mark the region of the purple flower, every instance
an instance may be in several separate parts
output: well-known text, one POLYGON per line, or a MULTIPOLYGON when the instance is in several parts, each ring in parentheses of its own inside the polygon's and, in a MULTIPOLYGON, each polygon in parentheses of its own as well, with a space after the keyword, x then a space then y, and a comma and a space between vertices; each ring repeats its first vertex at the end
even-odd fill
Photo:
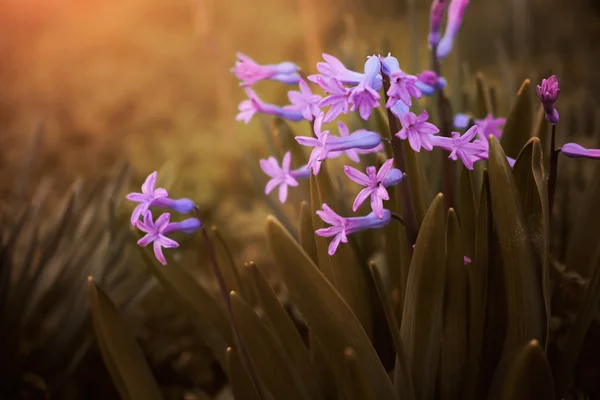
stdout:
POLYGON ((475 125, 479 126, 478 133, 479 137, 483 140, 487 139, 491 134, 500 140, 502 134, 502 130, 498 126, 504 125, 507 119, 501 118, 493 118, 492 114, 488 114, 485 119, 479 120, 475 120, 475 125))
POLYGON ((320 111, 318 103, 321 99, 320 95, 313 94, 307 83, 302 79, 300 79, 299 84, 300 91, 288 91, 288 97, 292 105, 284 106, 284 109, 289 111, 300 112, 307 121, 312 121, 313 117, 317 116, 320 111))
MULTIPOLYGON (((347 69, 340 60, 333 56, 323 53, 322 56, 325 61, 317 63, 317 69, 322 76, 327 77, 334 78, 344 84, 354 86, 359 84, 364 79, 364 74, 363 74, 347 69)), ((309 80, 313 81, 315 79, 316 75, 309 76, 309 80)))
POLYGON ((153 202, 158 199, 167 198, 168 192, 162 188, 155 189, 155 187, 157 176, 157 172, 155 171, 148 176, 142 186, 142 193, 131 193, 126 196, 126 199, 131 201, 140 203, 134 210, 131 217, 131 224, 135 226, 140 217, 146 213, 153 202))
MULTIPOLYGON (((355 148, 349 149, 342 151, 332 151, 328 154, 327 159, 332 159, 336 158, 344 154, 348 156, 353 162, 360 162, 359 154, 367 154, 379 152, 384 150, 383 146, 384 145, 380 143, 379 145, 371 149, 361 149, 355 148)), ((348 127, 342 122, 338 120, 338 129, 341 137, 346 137, 350 136, 348 127)), ((352 133, 353 134, 364 130, 358 130, 352 133)))
POLYGON ((307 168, 312 168, 313 174, 318 175, 321 164, 328 156, 330 152, 343 151, 351 149, 361 149, 366 150, 373 149, 381 144, 381 138, 377 133, 364 130, 357 131, 345 137, 329 137, 329 131, 322 131, 322 126, 325 114, 321 112, 315 120, 314 127, 314 131, 316 138, 304 137, 296 137, 296 141, 302 145, 313 147, 307 168))
POLYGON ((260 65, 253 61, 252 59, 241 53, 237 53, 238 60, 235 65, 231 70, 240 81, 240 86, 248 87, 262 80, 269 79, 279 81, 288 84, 297 84, 300 79, 298 72, 299 68, 296 64, 289 62, 283 62, 278 64, 260 65))
POLYGON ((342 113, 347 114, 349 107, 349 97, 351 90, 344 87, 342 83, 335 78, 327 77, 320 75, 314 75, 308 79, 320 86, 329 96, 325 97, 319 102, 318 107, 325 107, 329 106, 330 108, 325 116, 324 122, 327 123, 332 121, 342 113))
POLYGON ((447 5, 449 0, 433 0, 432 3, 430 13, 430 29, 428 38, 429 42, 432 47, 436 46, 440 43, 441 34, 440 34, 443 17, 445 13, 447 5))
POLYGON ((167 213, 162 214, 154 223, 151 211, 145 211, 143 222, 138 220, 136 226, 141 230, 147 234, 137 242, 139 245, 144 247, 153 242, 154 253, 157 259, 165 266, 167 263, 162 251, 162 247, 169 248, 175 248, 179 246, 177 242, 165 236, 164 235, 170 220, 170 215, 167 213))
POLYGON ((453 120, 453 125, 456 129, 460 129, 462 130, 467 128, 471 119, 472 118, 468 115, 464 113, 456 113, 453 120))
POLYGON ((573 158, 583 158, 596 159, 600 159, 600 149, 587 149, 582 146, 575 143, 567 143, 562 146, 560 150, 563 155, 573 158))
POLYGON ((436 73, 429 70, 425 70, 422 74, 417 75, 417 80, 414 85, 420 90, 422 94, 426 96, 430 96, 434 94, 438 90, 444 89, 446 85, 446 80, 442 77, 438 77, 436 73))
POLYGON ((388 100, 386 107, 391 108, 400 100, 408 106, 412 106, 411 96, 415 98, 419 98, 423 95, 416 85, 417 77, 413 75, 408 75, 400 69, 398 61, 395 57, 388 56, 381 61, 383 73, 389 77, 390 81, 390 87, 387 92, 388 100))
POLYGON ((295 171, 290 170, 291 160, 291 152, 287 151, 284 156, 280 167, 277 161, 274 157, 270 157, 267 159, 260 159, 260 168, 271 178, 267 184, 265 190, 265 194, 269 194, 275 187, 279 186, 279 199, 281 203, 285 203, 288 193, 288 186, 294 187, 299 185, 297 179, 307 177, 309 176, 309 170, 308 172, 305 166, 295 171))
POLYGON ((546 114, 545 119, 549 122, 553 124, 558 123, 559 119, 559 115, 557 111, 554 106, 554 103, 557 101, 560 91, 558 84, 558 81, 555 75, 553 75, 547 79, 543 79, 541 86, 539 85, 536 86, 538 96, 542 104, 546 114))
POLYGON ((338 215, 325 203, 322 205, 323 211, 317 211, 318 216, 325 222, 331 225, 330 227, 316 230, 316 234, 322 237, 334 237, 328 248, 328 255, 334 255, 337 248, 341 242, 348 243, 347 235, 364 230, 380 228, 385 226, 391 221, 391 214, 389 210, 383 210, 383 219, 378 218, 372 211, 368 216, 345 218, 338 215))
POLYGON ((297 122, 304 119, 303 113, 300 111, 292 110, 263 102, 251 88, 245 88, 246 93, 250 99, 242 101, 238 107, 239 112, 235 119, 238 121, 243 121, 247 124, 257 112, 277 116, 292 121, 297 122))
POLYGON ((469 3, 469 0, 451 0, 448 10, 448 19, 445 32, 437 47, 437 57, 441 59, 446 57, 451 52, 453 44, 453 41, 459 29, 462 22, 465 10, 469 3))
POLYGON ((459 132, 452 132, 452 138, 435 136, 431 139, 434 146, 443 148, 451 152, 449 158, 453 160, 460 158, 464 165, 471 170, 473 169, 473 163, 482 159, 482 153, 485 153, 485 158, 487 158, 487 144, 480 141, 471 142, 476 136, 479 128, 475 125, 468 130, 461 136, 459 132))
POLYGON ((365 187, 357 196, 353 204, 353 211, 356 212, 360 206, 366 199, 370 197, 371 205, 372 210, 379 219, 383 219, 383 200, 389 200, 389 196, 385 186, 391 186, 400 183, 403 177, 402 171, 396 169, 392 169, 393 159, 388 159, 381 167, 379 171, 373 166, 366 167, 366 174, 365 174, 350 166, 344 166, 344 171, 349 178, 355 182, 365 187))
POLYGON ((411 147, 415 152, 420 152, 421 147, 429 151, 433 150, 433 145, 432 140, 435 134, 439 132, 439 129, 431 123, 425 121, 429 120, 427 111, 424 111, 417 117, 414 113, 410 112, 404 115, 400 120, 402 127, 400 131, 396 133, 396 136, 403 140, 408 140, 411 147))
POLYGON ((382 78, 380 73, 381 69, 381 62, 378 56, 370 56, 367 60, 364 67, 364 77, 357 86, 352 89, 349 96, 348 101, 351 106, 351 111, 355 111, 358 110, 360 115, 364 120, 368 120, 373 108, 378 108, 380 96, 378 92, 382 85, 382 78))

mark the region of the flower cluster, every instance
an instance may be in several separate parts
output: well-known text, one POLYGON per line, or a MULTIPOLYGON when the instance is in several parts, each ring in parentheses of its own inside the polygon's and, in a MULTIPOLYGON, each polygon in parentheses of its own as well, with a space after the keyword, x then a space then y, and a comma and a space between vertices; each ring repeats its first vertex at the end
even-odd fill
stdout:
POLYGON ((133 212, 131 218, 131 222, 132 226, 136 227, 146 234, 143 238, 138 241, 139 245, 144 247, 152 243, 155 256, 163 265, 167 264, 162 248, 175 248, 179 246, 177 242, 164 235, 178 231, 186 233, 192 233, 198 230, 202 225, 198 218, 189 218, 179 222, 170 222, 171 217, 169 213, 163 213, 155 221, 149 207, 154 207, 170 209, 181 214, 187 214, 194 210, 196 207, 193 201, 187 198, 175 199, 170 199, 166 190, 162 188, 155 188, 157 177, 157 172, 153 172, 146 179, 141 188, 142 193, 129 193, 126 197, 127 200, 138 203, 133 212))

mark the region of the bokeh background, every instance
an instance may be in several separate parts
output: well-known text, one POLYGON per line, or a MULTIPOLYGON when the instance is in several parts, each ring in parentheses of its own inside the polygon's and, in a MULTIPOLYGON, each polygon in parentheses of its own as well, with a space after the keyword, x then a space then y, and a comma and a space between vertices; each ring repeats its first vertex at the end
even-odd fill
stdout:
MULTIPOLYGON (((159 169, 163 185, 176 197, 191 197, 199 204, 208 220, 220 227, 234 247, 236 262, 252 260, 266 263, 262 235, 264 217, 271 211, 247 166, 269 155, 264 132, 271 122, 257 117, 248 125, 234 121, 238 104, 245 97, 230 69, 239 50, 263 64, 292 60, 310 74, 323 51, 339 56, 360 69, 367 54, 392 52, 400 61, 402 68, 415 74, 428 67, 427 35, 430 0, 45 0, 0 0, 0 207, 4 212, 16 202, 32 196, 42 179, 51 179, 44 213, 50 218, 74 180, 81 178, 92 183, 113 174, 124 161, 131 166, 131 189, 137 188, 148 173, 159 169), (24 173, 31 177, 24 186, 24 173)), ((511 100, 523 79, 530 78, 534 84, 554 72, 561 81, 561 96, 558 105, 563 123, 559 143, 574 132, 587 137, 589 143, 597 144, 600 133, 600 82, 597 71, 600 60, 600 0, 471 0, 455 51, 441 66, 453 92, 457 76, 472 77, 481 70, 497 95, 499 116, 505 116, 511 100)), ((206 349, 195 342, 183 318, 160 296, 146 298, 145 309, 154 311, 138 320, 138 331, 162 386, 202 387, 207 392, 214 391, 223 374, 206 367, 206 349)), ((110 382, 101 369, 85 380, 83 393, 95 393, 98 398, 111 398, 115 394, 101 382, 110 382)), ((255 87, 261 97, 270 102, 285 104, 287 87, 264 81, 255 87)), ((454 97, 455 112, 468 110, 468 98, 454 97)), ((175 260, 188 259, 201 255, 172 253, 175 260)), ((465 91, 474 85, 474 80, 460 79, 465 91)), ((294 124, 296 133, 307 132, 307 124, 294 124)), ((118 204, 125 219, 130 206, 118 204)))

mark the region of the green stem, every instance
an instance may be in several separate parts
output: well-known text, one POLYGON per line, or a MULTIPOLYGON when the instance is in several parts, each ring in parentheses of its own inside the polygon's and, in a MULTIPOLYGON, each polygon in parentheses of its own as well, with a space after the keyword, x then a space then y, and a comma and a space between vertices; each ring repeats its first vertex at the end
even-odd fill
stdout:
POLYGON ((551 138, 550 151, 550 170, 548 180, 548 188, 549 210, 549 215, 551 219, 552 214, 555 194, 557 177, 558 157, 560 150, 557 150, 555 146, 555 142, 556 124, 552 124, 551 138))

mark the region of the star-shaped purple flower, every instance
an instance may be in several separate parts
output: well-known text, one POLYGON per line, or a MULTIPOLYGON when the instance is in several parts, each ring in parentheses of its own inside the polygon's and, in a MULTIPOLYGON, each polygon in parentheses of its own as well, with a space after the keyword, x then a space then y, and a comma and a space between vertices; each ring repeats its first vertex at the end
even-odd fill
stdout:
POLYGON ((260 159, 260 168, 272 179, 267 184, 265 190, 265 194, 268 194, 278 186, 279 186, 279 199, 281 203, 285 203, 288 193, 288 186, 294 187, 299 185, 297 179, 298 175, 305 175, 306 167, 302 168, 301 171, 290 171, 291 159, 291 152, 287 151, 282 160, 281 167, 279 166, 277 161, 274 157, 270 157, 267 159, 260 159))
POLYGON ((475 124, 461 136, 459 132, 452 132, 452 138, 438 136, 434 136, 432 140, 433 145, 439 147, 443 148, 451 152, 449 156, 450 159, 455 160, 460 158, 463 163, 469 170, 473 170, 473 163, 482 159, 487 158, 487 144, 480 140, 472 141, 478 133, 478 128, 475 124))
POLYGON ((322 237, 334 237, 329 246, 328 251, 328 255, 334 255, 340 243, 348 243, 347 235, 364 230, 380 228, 385 226, 391 221, 391 212, 388 210, 383 210, 383 219, 379 218, 372 212, 366 216, 360 217, 345 218, 338 215, 325 203, 322 206, 323 210, 317 211, 317 215, 325 222, 331 225, 330 227, 316 230, 316 234, 322 237))
POLYGON ((422 96, 420 89, 416 86, 417 78, 416 76, 407 74, 400 69, 398 60, 390 55, 389 55, 381 61, 383 73, 389 77, 390 81, 390 87, 387 92, 388 98, 386 105, 387 108, 391 108, 399 101, 401 101, 408 106, 412 105, 411 97, 418 98, 422 96))
POLYGON ((151 243, 153 243, 154 254, 161 264, 166 265, 167 263, 161 248, 175 248, 179 246, 177 242, 165 236, 165 231, 169 224, 170 216, 168 213, 161 214, 154 223, 151 211, 145 211, 143 222, 138 220, 136 226, 141 230, 147 234, 137 242, 139 245, 144 247, 151 243))
POLYGON ((389 200, 389 195, 385 187, 397 184, 402 180, 403 176, 401 171, 397 169, 392 169, 393 159, 388 159, 381 167, 378 172, 375 166, 370 166, 366 168, 366 175, 355 168, 348 166, 344 166, 344 171, 349 178, 360 185, 365 187, 357 196, 353 204, 353 210, 355 213, 365 200, 370 197, 371 206, 372 210, 379 219, 383 219, 383 200, 389 200))
MULTIPOLYGON (((326 77, 334 78, 343 84, 355 86, 364 78, 364 74, 352 71, 345 67, 341 61, 335 57, 328 54, 323 53, 322 56, 325 61, 317 63, 317 69, 321 76, 326 77)), ((312 81, 317 75, 311 75, 308 79, 312 81)))
POLYGON ((162 188, 155 188, 157 177, 157 172, 155 171, 148 176, 142 186, 142 193, 131 193, 126 196, 126 199, 131 201, 140 203, 134 210, 131 217, 131 224, 135 227, 141 215, 144 215, 151 205, 155 200, 168 197, 168 192, 162 188))
POLYGON ((344 87, 340 81, 334 78, 320 75, 315 75, 308 78, 310 80, 318 85, 329 95, 321 100, 318 105, 320 107, 330 107, 325 116, 324 122, 328 123, 336 119, 342 113, 347 114, 349 109, 349 97, 351 90, 344 87))
POLYGON ((288 98, 292 104, 290 105, 284 106, 284 109, 292 111, 301 112, 304 119, 311 121, 320 113, 319 102, 321 99, 321 95, 313 94, 307 82, 300 78, 299 85, 300 91, 288 91, 288 98))
POLYGON ((300 78, 298 72, 299 68, 296 64, 289 62, 284 62, 277 64, 260 65, 247 56, 241 53, 237 53, 238 60, 235 65, 231 70, 240 81, 240 86, 248 87, 262 80, 268 79, 282 82, 288 84, 297 84, 300 78))
POLYGON ((360 115, 364 120, 368 120, 373 108, 377 108, 379 105, 380 96, 378 92, 382 85, 382 78, 380 73, 381 69, 381 62, 378 56, 370 56, 364 66, 365 75, 358 85, 351 90, 349 97, 349 103, 351 106, 351 111, 355 111, 358 110, 360 115))
POLYGON ((256 113, 262 113, 276 116, 295 122, 301 121, 305 118, 301 111, 293 109, 289 109, 271 104, 263 102, 251 88, 245 88, 248 99, 241 102, 238 107, 239 112, 236 117, 236 121, 244 121, 247 125, 256 113))
POLYGON ((502 131, 499 127, 506 123, 506 118, 493 118, 492 114, 488 114, 484 119, 474 121, 478 128, 478 135, 480 139, 485 140, 491 135, 492 135, 499 139, 502 135, 502 131))
POLYGON ((423 111, 418 117, 414 113, 409 112, 400 118, 402 129, 395 134, 402 140, 408 140, 411 147, 415 152, 420 152, 421 147, 429 151, 433 150, 433 145, 432 140, 435 134, 439 132, 439 130, 434 124, 427 122, 428 118, 428 114, 427 111, 423 111))

